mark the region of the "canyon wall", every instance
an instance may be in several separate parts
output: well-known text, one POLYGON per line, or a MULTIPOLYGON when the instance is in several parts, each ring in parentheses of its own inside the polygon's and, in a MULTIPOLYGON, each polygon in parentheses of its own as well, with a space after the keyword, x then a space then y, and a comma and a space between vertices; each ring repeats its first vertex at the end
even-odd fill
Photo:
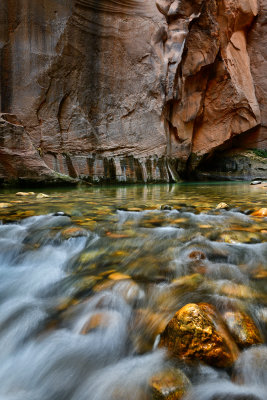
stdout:
POLYGON ((267 148, 266 125, 266 51, 264 43, 267 0, 222 0, 38 0, 3 0, 0 5, 0 79, 1 95, 0 138, 0 178, 1 182, 33 180, 48 182, 73 178, 96 182, 143 182, 179 180, 195 170, 201 161, 218 149, 232 145, 234 139, 242 136, 243 146, 267 148))

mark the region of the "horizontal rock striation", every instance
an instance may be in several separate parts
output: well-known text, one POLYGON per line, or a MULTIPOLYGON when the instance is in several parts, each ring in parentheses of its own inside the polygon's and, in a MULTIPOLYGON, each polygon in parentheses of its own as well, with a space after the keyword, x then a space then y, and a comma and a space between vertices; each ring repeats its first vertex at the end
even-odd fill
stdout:
MULTIPOLYGON (((18 152, 24 155, 20 159, 21 166, 13 175, 5 160, 1 164, 1 179, 7 182, 15 177, 19 178, 25 162, 23 179, 32 179, 32 172, 28 168, 29 164, 35 165, 36 176, 54 172, 94 182, 148 182, 177 180, 196 168, 201 160, 223 146, 229 144, 234 136, 249 131, 243 142, 248 146, 264 148, 266 143, 264 86, 261 82, 266 65, 266 53, 263 36, 266 0, 260 0, 259 18, 255 20, 258 11, 257 0, 189 0, 42 0, 35 2, 28 0, 3 0, 0 5, 0 91, 1 113, 16 115, 22 126, 11 129, 22 132, 18 152), (252 65, 247 50, 247 37, 252 65)), ((4 154, 11 127, 7 124, 1 124, 3 144, 0 155, 4 154)))
POLYGON ((20 182, 45 183, 43 182, 50 184, 59 182, 62 183, 74 183, 67 173, 67 176, 59 174, 47 167, 45 163, 37 152, 24 128, 14 115, 8 114, 0 114, 0 183, 6 181, 7 175, 9 181, 16 183, 20 182))

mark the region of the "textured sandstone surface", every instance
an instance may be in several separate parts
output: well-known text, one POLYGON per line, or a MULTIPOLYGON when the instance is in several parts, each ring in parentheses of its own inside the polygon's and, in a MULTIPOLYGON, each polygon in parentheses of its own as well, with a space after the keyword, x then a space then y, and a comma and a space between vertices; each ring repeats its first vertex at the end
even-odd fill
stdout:
POLYGON ((59 182, 65 183, 63 182, 71 183, 71 179, 67 176, 57 174, 46 165, 33 145, 31 140, 24 128, 14 115, 8 114, 0 114, 0 182, 6 179, 7 175, 10 181, 22 181, 42 182, 44 181, 48 183, 59 182))
POLYGON ((267 18, 267 0, 259 0, 259 15, 251 29, 248 36, 248 51, 251 63, 251 70, 258 102, 260 107, 261 115, 261 125, 255 130, 244 137, 242 144, 250 148, 256 147, 264 149, 267 149, 267 102, 266 98, 267 88, 267 48, 266 44, 267 30, 266 18, 267 18))
MULTIPOLYGON (((32 177, 29 164, 41 175, 50 174, 54 171, 76 178, 97 181, 166 181, 179 179, 189 169, 195 168, 201 159, 242 133, 249 131, 244 140, 244 146, 266 148, 266 122, 267 114, 265 92, 266 51, 264 41, 266 10, 266 0, 223 0, 219 2, 212 0, 57 0, 2 0, 0 6, 0 90, 1 112, 15 115, 22 125, 18 152, 22 152, 25 164, 24 179, 32 177), (255 19, 259 9, 259 17, 255 19)), ((1 176, 5 181, 20 175, 21 167, 15 174, 2 162, 1 176)), ((2 137, 9 136, 10 126, 2 124, 2 137)), ((1 159, 5 151, 4 146, 0 150, 1 159)))

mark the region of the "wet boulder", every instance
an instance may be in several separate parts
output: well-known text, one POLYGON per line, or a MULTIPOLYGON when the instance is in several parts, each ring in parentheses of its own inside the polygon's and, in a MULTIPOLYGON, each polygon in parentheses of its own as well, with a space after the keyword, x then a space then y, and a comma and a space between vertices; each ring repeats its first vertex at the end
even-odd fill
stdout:
POLYGON ((190 272, 195 273, 201 274, 202 275, 206 273, 207 271, 207 267, 205 263, 206 258, 207 259, 205 254, 203 251, 199 250, 192 250, 188 255, 189 263, 188 267, 190 272))
POLYGON ((134 305, 135 304, 142 300, 145 296, 144 292, 136 282, 126 275, 114 272, 108 276, 109 279, 100 282, 93 288, 94 292, 111 291, 119 296, 128 304, 134 305))
POLYGON ((186 305, 179 310, 169 322, 161 336, 159 347, 166 347, 169 353, 172 357, 190 360, 201 361, 207 364, 219 367, 228 367, 232 365, 236 359, 238 354, 238 350, 232 339, 228 334, 221 319, 218 315, 214 307, 208 304, 192 304, 186 305))
POLYGON ((129 279, 132 278, 128 275, 118 272, 113 272, 115 273, 111 273, 108 277, 110 279, 116 281, 129 279))
POLYGON ((49 198, 50 196, 46 194, 42 193, 38 193, 40 194, 37 194, 36 199, 49 198))
POLYGON ((200 250, 194 250, 190 252, 188 256, 189 258, 190 259, 196 261, 201 260, 205 260, 206 258, 206 256, 204 252, 200 250))
POLYGON ((251 214, 251 216, 258 217, 267 217, 267 208, 260 208, 262 209, 257 210, 251 214))
POLYGON ((243 285, 244 284, 239 284, 229 281, 225 281, 221 282, 217 281, 217 283, 213 282, 214 290, 216 292, 221 295, 226 296, 230 298, 236 298, 241 300, 254 301, 258 300, 262 301, 266 301, 266 296, 249 286, 243 285))
POLYGON ((254 180, 252 181, 251 181, 250 185, 257 185, 262 184, 262 181, 260 180, 254 180))
POLYGON ((173 209, 172 207, 166 204, 167 205, 161 205, 160 209, 165 211, 169 211, 173 209))
POLYGON ((7 208, 12 206, 12 204, 11 203, 3 202, 1 203, 0 204, 0 209, 3 208, 7 208))
POLYGON ((156 299, 154 300, 156 309, 162 312, 167 312, 174 313, 177 309, 177 305, 183 296, 184 296, 188 293, 193 293, 199 288, 200 288, 204 280, 204 276, 198 273, 193 273, 195 274, 188 275, 173 279, 170 285, 166 285, 162 287, 160 292, 157 295, 156 299))
POLYGON ((16 196, 31 196, 35 194, 34 192, 18 192, 17 191, 16 196))
POLYGON ((151 390, 153 400, 180 400, 185 394, 191 386, 189 379, 186 376, 181 370, 174 368, 170 368, 156 374, 150 379, 149 385, 151 390))
POLYGON ((229 209, 229 205, 227 203, 223 202, 219 203, 216 207, 216 210, 224 209, 227 210, 229 209))
POLYGON ((77 237, 88 236, 88 233, 86 229, 79 227, 75 227, 71 226, 73 227, 68 227, 61 231, 61 234, 64 239, 77 238, 77 237))
POLYGON ((87 319, 82 326, 80 330, 80 334, 84 335, 89 334, 96 331, 105 331, 109 329, 111 330, 111 334, 116 334, 122 330, 124 330, 124 322, 122 314, 117 310, 104 309, 96 311, 89 314, 87 319))
POLYGON ((235 341, 240 348, 245 348, 257 344, 264 343, 259 330, 256 326, 253 320, 245 313, 241 311, 236 310, 234 311, 228 311, 223 314, 223 318, 229 330, 235 341))
POLYGON ((104 329, 108 327, 110 322, 110 314, 109 316, 108 312, 98 312, 94 314, 93 314, 83 326, 80 333, 84 335, 89 333, 97 329, 104 329))

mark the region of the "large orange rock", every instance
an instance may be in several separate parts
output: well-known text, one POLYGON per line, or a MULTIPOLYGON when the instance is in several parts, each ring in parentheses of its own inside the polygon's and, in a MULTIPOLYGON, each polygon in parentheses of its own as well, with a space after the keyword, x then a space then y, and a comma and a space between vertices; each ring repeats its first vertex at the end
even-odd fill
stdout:
POLYGON ((252 213, 251 216, 260 217, 267 217, 267 208, 262 208, 252 213))
POLYGON ((222 322, 213 306, 206 304, 188 304, 180 309, 169 322, 161 336, 160 347, 167 347, 171 356, 189 360, 201 361, 205 363, 219 367, 230 367, 236 359, 238 354, 237 348, 231 337, 227 333, 222 322))

